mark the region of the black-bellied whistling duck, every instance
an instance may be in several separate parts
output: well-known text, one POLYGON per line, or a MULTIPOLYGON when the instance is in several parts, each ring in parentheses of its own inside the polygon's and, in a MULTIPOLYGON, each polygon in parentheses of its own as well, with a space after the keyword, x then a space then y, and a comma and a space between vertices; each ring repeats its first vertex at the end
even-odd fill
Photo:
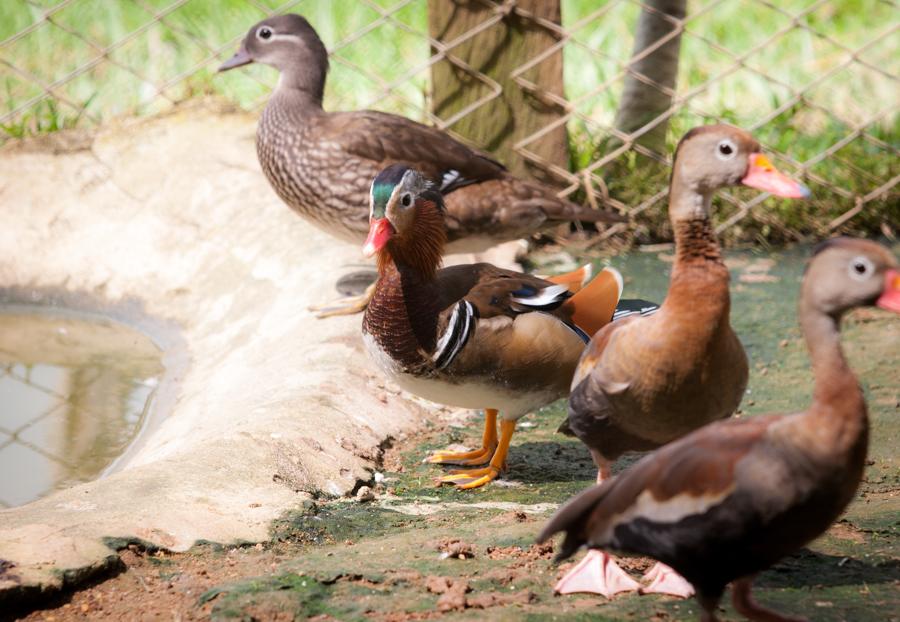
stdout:
MULTIPOLYGON (((748 363, 743 347, 729 324, 729 275, 710 221, 710 203, 716 189, 742 184, 786 197, 807 196, 807 188, 776 171, 747 132, 724 124, 696 128, 687 133, 676 150, 669 196, 669 216, 675 236, 675 256, 669 292, 659 311, 650 317, 633 317, 608 325, 594 336, 580 361, 572 383, 566 427, 588 446, 598 467, 598 484, 610 475, 610 462, 626 452, 652 450, 715 420, 730 416, 739 405, 748 381, 748 363)), ((692 587, 665 566, 655 566, 646 577, 652 583, 644 589, 601 551, 593 551, 555 586, 559 593, 592 592, 610 596, 618 592, 641 589, 686 597, 692 593, 692 587)))
POLYGON ((621 276, 607 268, 573 296, 566 285, 482 263, 440 268, 445 238, 443 198, 422 175, 405 165, 391 165, 375 177, 370 192, 370 232, 364 250, 367 255, 377 254, 379 278, 363 321, 363 339, 373 360, 390 379, 407 391, 438 403, 467 408, 486 408, 486 418, 482 447, 472 452, 438 452, 428 459, 433 463, 469 466, 488 464, 485 468, 453 472, 441 480, 464 489, 481 486, 496 478, 503 468, 517 418, 567 394, 574 368, 590 335, 611 320, 621 291, 621 276))
POLYGON ((896 259, 884 247, 867 240, 837 238, 820 244, 803 278, 799 310, 800 322, 811 356, 815 380, 812 405, 804 412, 792 415, 774 415, 715 422, 654 452, 626 471, 576 496, 561 508, 537 537, 542 542, 560 530, 567 534, 557 557, 566 559, 582 545, 651 556, 674 568, 694 586, 706 622, 716 621, 716 607, 728 583, 734 582, 732 595, 735 608, 749 619, 773 622, 794 620, 761 607, 749 597, 753 576, 824 532, 853 498, 862 477, 867 452, 868 422, 863 394, 841 351, 839 325, 843 313, 855 307, 874 304, 900 314, 900 276, 896 259))

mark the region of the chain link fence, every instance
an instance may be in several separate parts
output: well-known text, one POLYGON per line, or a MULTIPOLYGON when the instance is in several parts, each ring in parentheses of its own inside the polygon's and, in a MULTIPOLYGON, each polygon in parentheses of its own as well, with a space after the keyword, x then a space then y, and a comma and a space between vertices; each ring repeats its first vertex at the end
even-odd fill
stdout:
POLYGON ((634 224, 608 227, 582 241, 585 247, 623 232, 644 243, 668 236, 664 207, 670 154, 679 137, 694 124, 726 121, 750 129, 773 154, 776 166, 805 180, 814 192, 813 201, 789 203, 738 190, 720 194, 717 211, 718 229, 730 241, 793 241, 842 231, 893 236, 900 213, 900 4, 887 0, 693 0, 682 18, 663 14, 651 0, 562 0, 560 22, 534 14, 532 1, 442 0, 481 5, 485 19, 448 42, 429 35, 429 0, 4 0, 0 13, 0 136, 14 138, 74 127, 90 127, 116 116, 161 112, 189 98, 215 94, 251 111, 260 109, 278 79, 273 69, 255 66, 217 76, 215 68, 234 52, 250 25, 269 15, 292 11, 306 15, 329 48, 332 68, 327 83, 325 106, 328 110, 372 107, 395 112, 455 132, 462 119, 496 103, 505 88, 520 88, 533 100, 558 111, 551 123, 514 143, 514 154, 559 179, 561 191, 578 201, 611 206, 634 216, 634 224), (546 32, 554 43, 520 57, 504 84, 454 55, 490 29, 509 19, 546 32), (452 114, 436 115, 432 108, 434 66, 444 60, 462 68, 482 90, 470 104, 452 114), (669 97, 669 105, 636 128, 621 129, 616 116, 629 80, 650 86, 669 97), (676 38, 681 42, 676 81, 671 87, 638 70, 640 62, 676 38), (550 161, 534 148, 544 136, 561 126, 567 130, 569 162, 550 161), (669 22, 668 33, 636 51, 635 34, 643 11, 669 22), (560 52, 563 60, 563 93, 545 89, 533 77, 541 65, 560 52), (641 138, 664 127, 665 149, 649 149, 641 138))

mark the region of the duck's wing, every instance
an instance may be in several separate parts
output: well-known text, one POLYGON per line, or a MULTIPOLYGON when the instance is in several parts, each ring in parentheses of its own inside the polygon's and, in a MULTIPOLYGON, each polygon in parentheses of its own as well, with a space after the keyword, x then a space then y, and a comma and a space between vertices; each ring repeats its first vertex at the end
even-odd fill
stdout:
POLYGON ((393 163, 405 163, 417 169, 433 182, 442 193, 447 194, 458 188, 482 181, 501 177, 506 170, 503 165, 485 153, 462 144, 442 131, 393 114, 374 111, 359 111, 333 114, 327 119, 328 141, 338 144, 342 152, 370 161, 379 170, 393 163))
POLYGON ((541 543, 560 531, 567 534, 558 555, 560 559, 570 556, 581 546, 606 547, 665 559, 681 548, 693 546, 712 533, 729 531, 737 536, 750 529, 766 508, 782 508, 789 504, 794 489, 784 485, 790 471, 777 446, 768 440, 768 428, 784 418, 776 416, 737 421, 725 421, 710 425, 654 452, 623 473, 576 496, 559 509, 537 537, 541 543), (689 521, 692 529, 685 529, 685 521, 689 521), (749 510, 755 503, 759 512, 749 510))
POLYGON ((389 164, 404 163, 419 170, 445 195, 448 211, 446 223, 451 239, 479 235, 500 240, 527 236, 542 228, 558 223, 578 220, 586 222, 621 222, 628 219, 612 212, 587 208, 557 197, 554 189, 542 184, 517 178, 509 173, 502 164, 483 151, 466 146, 442 131, 393 114, 374 111, 327 114, 322 131, 331 148, 338 146, 341 153, 353 155, 370 164, 374 171, 369 178, 389 164))
POLYGON ((510 330, 514 320, 524 315, 539 313, 546 317, 539 320, 573 333, 586 343, 588 337, 562 314, 562 306, 572 295, 566 285, 558 284, 527 274, 501 269, 486 263, 447 267, 437 273, 437 289, 444 298, 445 307, 438 320, 437 345, 432 357, 439 370, 450 366, 475 333, 482 344, 492 343, 491 334, 510 330))

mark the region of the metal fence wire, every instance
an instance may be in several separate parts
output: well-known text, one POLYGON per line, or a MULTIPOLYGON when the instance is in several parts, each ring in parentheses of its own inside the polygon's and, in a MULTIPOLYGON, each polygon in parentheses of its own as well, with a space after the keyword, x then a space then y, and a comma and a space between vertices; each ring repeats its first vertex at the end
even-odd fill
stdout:
POLYGON ((900 5, 890 0, 692 0, 681 17, 659 12, 664 2, 629 0, 561 0, 561 19, 547 19, 536 0, 293 0, 3 0, 0 10, 0 135, 8 139, 73 127, 92 126, 119 115, 157 113, 195 96, 216 94, 249 111, 263 106, 277 79, 274 69, 256 66, 217 76, 215 68, 234 52, 250 25, 267 16, 292 11, 307 16, 329 49, 331 64, 324 105, 329 110, 374 107, 431 123, 490 151, 459 129, 517 88, 528 101, 553 109, 553 119, 512 144, 512 155, 550 174, 573 200, 607 205, 636 216, 633 225, 614 225, 591 237, 588 244, 625 231, 647 242, 667 236, 664 208, 667 176, 673 147, 686 129, 703 122, 726 121, 752 130, 774 157, 776 166, 807 181, 816 198, 800 206, 737 190, 721 194, 718 200, 718 229, 729 240, 796 240, 841 231, 892 234, 900 219, 900 5), (516 64, 501 77, 467 63, 462 52, 491 30, 510 22, 544 33, 550 44, 519 49, 516 64), (617 113, 630 80, 665 94, 669 104, 636 127, 623 128, 617 113), (447 61, 465 73, 474 95, 456 111, 435 111, 436 66, 447 61), (450 38, 436 39, 429 32, 429 13, 439 2, 475 5, 484 18, 450 38), (675 85, 662 83, 639 63, 674 40, 681 43, 675 85), (636 30, 648 12, 670 24, 662 38, 635 47, 636 30), (537 145, 559 127, 566 130, 568 161, 549 160, 537 145), (548 89, 534 76, 561 54, 564 89, 548 89), (663 149, 653 148, 646 139, 663 128, 663 149))

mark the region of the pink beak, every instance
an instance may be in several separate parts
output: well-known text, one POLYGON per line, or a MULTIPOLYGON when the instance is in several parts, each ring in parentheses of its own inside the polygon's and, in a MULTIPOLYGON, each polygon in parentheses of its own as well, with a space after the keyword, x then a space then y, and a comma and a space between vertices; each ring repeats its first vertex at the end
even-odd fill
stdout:
POLYGON ((370 257, 382 249, 394 234, 395 230, 386 217, 379 219, 372 219, 370 222, 370 230, 366 241, 363 248, 363 252, 366 257, 370 257))
POLYGON ((781 173, 772 165, 766 156, 760 153, 754 153, 749 156, 749 164, 747 172, 742 180, 743 185, 768 192, 776 196, 788 198, 808 198, 811 194, 810 190, 805 186, 781 173))
POLYGON ((900 272, 895 269, 888 269, 885 275, 885 285, 883 293, 876 302, 876 305, 881 308, 898 313, 900 313, 900 272))

